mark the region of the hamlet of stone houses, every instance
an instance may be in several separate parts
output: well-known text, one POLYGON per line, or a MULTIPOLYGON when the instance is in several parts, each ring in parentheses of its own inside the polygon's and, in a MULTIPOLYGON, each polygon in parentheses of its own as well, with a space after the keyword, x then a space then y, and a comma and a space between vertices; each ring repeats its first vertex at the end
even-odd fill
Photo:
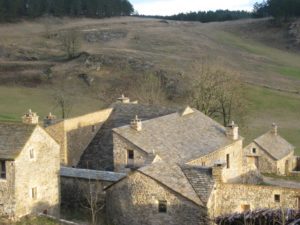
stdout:
MULTIPOLYGON (((0 163, 1 181, 0 213, 16 220, 26 215, 34 214, 59 215, 61 199, 73 188, 84 183, 97 182, 101 187, 101 201, 105 203, 105 214, 113 224, 123 225, 160 224, 177 224, 186 225, 209 224, 209 219, 221 215, 265 208, 286 208, 300 210, 300 185, 296 183, 268 178, 262 175, 268 173, 280 175, 300 176, 300 159, 294 153, 294 147, 280 135, 280 128, 274 122, 264 134, 256 138, 247 146, 243 146, 243 138, 239 133, 239 125, 232 121, 226 128, 194 108, 189 107, 178 109, 143 105, 123 95, 107 109, 70 119, 60 120, 50 113, 42 118, 31 110, 20 116, 20 123, 0 122, 0 163)), ((72 195, 80 195, 81 191, 72 195)))

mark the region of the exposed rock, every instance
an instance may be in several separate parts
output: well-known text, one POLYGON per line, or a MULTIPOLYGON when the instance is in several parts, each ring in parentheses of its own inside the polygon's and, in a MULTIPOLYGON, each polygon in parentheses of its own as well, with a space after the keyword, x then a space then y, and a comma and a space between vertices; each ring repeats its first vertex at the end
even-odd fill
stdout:
POLYGON ((107 42, 110 41, 125 38, 127 35, 127 31, 117 30, 108 30, 104 31, 96 30, 91 30, 87 32, 86 32, 84 36, 85 40, 91 43, 93 43, 101 41, 107 42))

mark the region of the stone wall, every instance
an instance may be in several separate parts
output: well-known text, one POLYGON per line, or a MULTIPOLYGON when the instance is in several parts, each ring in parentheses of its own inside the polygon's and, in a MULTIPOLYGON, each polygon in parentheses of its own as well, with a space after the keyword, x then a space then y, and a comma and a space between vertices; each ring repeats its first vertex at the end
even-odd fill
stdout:
POLYGON ((15 197, 14 193, 15 187, 15 181, 14 183, 15 177, 15 170, 14 161, 7 161, 5 162, 6 166, 6 179, 0 179, 0 218, 1 216, 8 217, 12 217, 14 216, 15 206, 15 197))
POLYGON ((167 225, 207 225, 206 216, 206 209, 181 196, 181 195, 172 191, 168 188, 152 179, 138 172, 135 172, 126 178, 115 184, 107 190, 107 198, 106 205, 107 215, 110 223, 116 225, 167 225), (161 200, 167 201, 167 213, 158 213, 158 202, 161 200))
POLYGON ((113 109, 109 108, 104 110, 103 110, 78 117, 65 120, 57 123, 46 128, 47 132, 61 145, 61 161, 63 165, 70 166, 77 166, 81 156, 88 145, 92 140, 101 127, 103 123, 107 120, 111 113, 113 109))
POLYGON ((236 141, 231 145, 221 149, 212 153, 199 158, 188 163, 188 164, 192 165, 207 166, 212 167, 217 162, 226 163, 227 153, 229 156, 229 161, 230 167, 225 166, 223 170, 223 180, 224 182, 237 180, 244 172, 245 174, 245 168, 243 167, 243 163, 242 159, 243 157, 243 153, 242 148, 243 140, 239 139, 241 140, 236 141))
POLYGON ((15 213, 17 217, 20 217, 31 213, 46 212, 53 215, 59 214, 60 196, 59 172, 60 170, 60 147, 42 128, 38 127, 34 131, 31 137, 26 144, 24 148, 15 161, 15 187, 16 211, 15 213), (36 198, 32 197, 33 188, 36 188, 36 198), (35 154, 33 158, 30 157, 31 148, 35 154))
POLYGON ((128 150, 133 150, 134 154, 133 167, 137 168, 142 166, 145 165, 145 161, 147 160, 148 154, 139 148, 120 136, 119 134, 113 133, 113 141, 114 147, 113 151, 114 155, 114 168, 115 172, 129 172, 130 170, 131 169, 127 168, 128 162, 128 150))
POLYGON ((287 175, 293 170, 294 160, 294 151, 292 152, 288 155, 282 159, 278 160, 277 163, 277 174, 283 175, 287 175))
POLYGON ((268 208, 285 208, 299 210, 299 205, 300 189, 293 189, 277 187, 273 186, 257 185, 231 184, 222 184, 218 183, 216 189, 211 197, 210 201, 215 203, 212 205, 214 206, 211 210, 211 215, 216 216, 230 214, 236 212, 242 212, 242 205, 249 205, 251 210, 257 209, 268 208), (280 200, 278 203, 275 199, 275 195, 280 195, 280 200))

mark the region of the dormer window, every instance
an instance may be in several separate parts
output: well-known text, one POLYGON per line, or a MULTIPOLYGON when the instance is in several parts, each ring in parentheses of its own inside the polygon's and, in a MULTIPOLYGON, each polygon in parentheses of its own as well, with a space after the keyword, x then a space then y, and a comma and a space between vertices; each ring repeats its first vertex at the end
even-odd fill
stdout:
POLYGON ((256 148, 252 148, 252 153, 255 154, 257 153, 256 148))
POLYGON ((35 154, 34 149, 30 149, 29 151, 30 157, 30 159, 34 159, 35 158, 35 154))
POLYGON ((3 160, 1 160, 0 163, 0 178, 2 179, 6 179, 6 162, 3 160))

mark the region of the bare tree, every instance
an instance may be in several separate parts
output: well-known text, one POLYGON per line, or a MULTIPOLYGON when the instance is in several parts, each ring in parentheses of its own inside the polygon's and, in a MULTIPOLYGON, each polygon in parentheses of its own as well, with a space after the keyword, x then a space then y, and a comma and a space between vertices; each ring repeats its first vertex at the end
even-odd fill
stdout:
POLYGON ((166 100, 167 99, 163 83, 161 78, 152 73, 148 73, 140 76, 134 81, 129 91, 131 96, 143 103, 154 105, 156 105, 163 104, 166 100))
POLYGON ((209 66, 205 65, 200 66, 196 63, 195 69, 197 73, 193 81, 192 88, 190 94, 191 101, 194 107, 201 111, 208 116, 216 118, 220 117, 222 119, 224 126, 228 125, 234 115, 237 116, 237 115, 241 116, 243 114, 244 104, 243 99, 242 84, 239 80, 238 76, 234 72, 229 72, 223 69, 218 69, 212 70, 209 66))
POLYGON ((88 183, 81 183, 82 192, 84 197, 84 201, 82 203, 83 208, 84 208, 90 211, 92 225, 96 225, 98 221, 97 222, 97 217, 100 211, 103 210, 104 206, 105 206, 104 202, 103 187, 100 181, 94 181, 90 179, 89 178, 88 183))
POLYGON ((63 49, 67 55, 68 58, 70 59, 75 57, 80 48, 81 43, 80 32, 74 29, 72 29, 61 33, 60 38, 61 44, 63 49))

